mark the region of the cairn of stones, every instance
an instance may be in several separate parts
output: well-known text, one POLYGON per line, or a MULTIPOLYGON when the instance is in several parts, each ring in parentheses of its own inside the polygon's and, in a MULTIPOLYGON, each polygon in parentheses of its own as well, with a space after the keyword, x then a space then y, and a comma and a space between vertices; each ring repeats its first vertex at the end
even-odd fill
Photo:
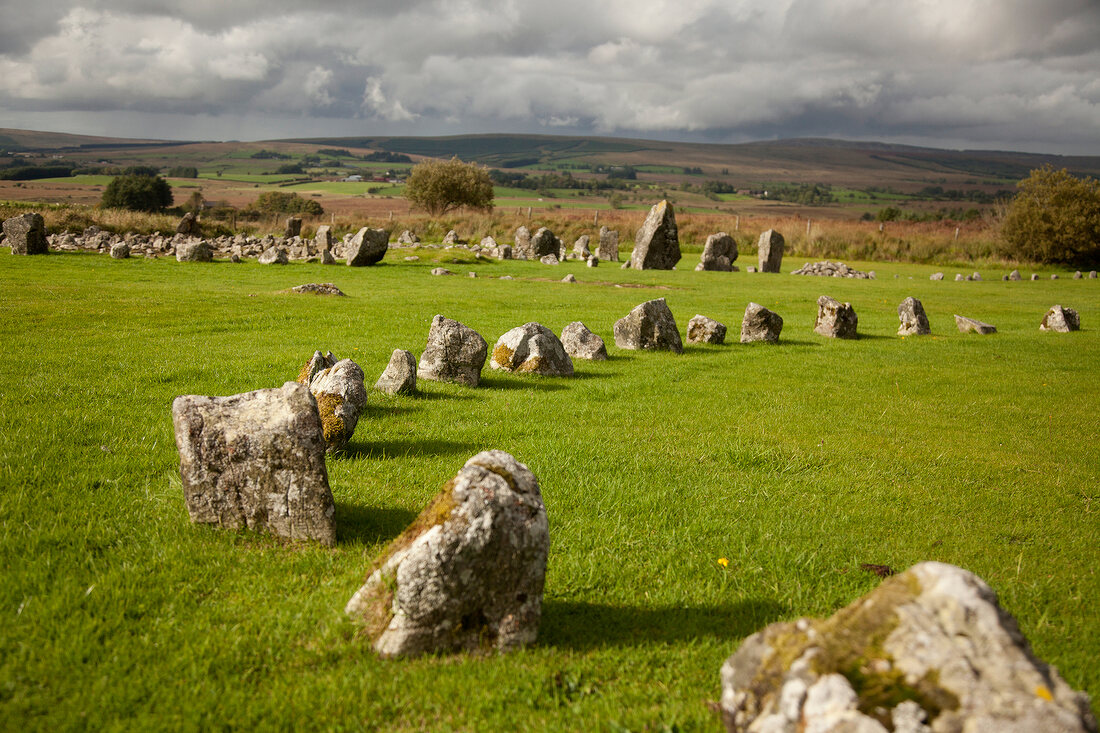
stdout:
POLYGON ((874 272, 868 273, 862 272, 850 267, 843 263, 835 263, 828 261, 809 263, 791 273, 795 275, 823 276, 862 279, 874 279, 874 272))

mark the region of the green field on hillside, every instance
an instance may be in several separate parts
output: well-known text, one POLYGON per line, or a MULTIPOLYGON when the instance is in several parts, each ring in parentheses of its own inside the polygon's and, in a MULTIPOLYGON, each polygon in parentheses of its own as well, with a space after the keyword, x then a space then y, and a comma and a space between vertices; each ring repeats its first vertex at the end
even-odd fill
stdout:
MULTIPOLYGON (((1001 281, 999 271, 983 271, 984 282, 929 281, 930 267, 849 262, 879 279, 859 280, 694 271, 695 254, 670 273, 493 260, 449 265, 461 277, 432 277, 428 270, 453 253, 427 249, 415 264, 393 250, 379 267, 177 263, 173 258, 116 260, 86 253, 14 258, 0 247, 4 389, 0 396, 0 718, 12 730, 719 730, 707 703, 719 698, 719 667, 744 637, 773 621, 831 614, 878 584, 861 562, 904 568, 927 559, 959 564, 990 582, 1039 655, 1077 688, 1099 696, 1100 418, 1100 280, 1001 281), (420 397, 387 398, 374 392, 349 449, 327 460, 339 535, 334 549, 282 542, 270 536, 190 525, 185 508, 170 415, 172 398, 182 394, 226 395, 284 384, 317 348, 356 360, 372 386, 396 347, 420 353, 435 313, 465 322, 492 343, 511 327, 536 320, 556 331, 579 319, 608 342, 609 362, 578 362, 572 379, 539 379, 485 371, 478 389, 420 381, 420 397), (380 661, 342 610, 376 556, 475 452, 493 448, 509 451, 536 473, 548 509, 551 544, 542 622, 536 645, 505 656, 445 656, 380 661), (686 346, 684 355, 625 351, 614 347, 612 325, 638 302, 665 297, 682 331, 697 312, 729 325, 728 346, 686 346), (818 295, 850 301, 859 314, 860 340, 832 341, 811 332, 818 295), (779 345, 736 344, 741 317, 752 300, 786 319, 779 345), (922 299, 935 335, 898 339, 896 305, 909 295, 922 299), (1041 334, 1038 321, 1054 303, 1079 310, 1083 332, 1041 334), (286 288, 308 282, 334 282, 348 298, 286 294, 286 288), (1000 332, 986 337, 957 333, 953 313, 994 323, 1000 332)), ((788 257, 785 272, 807 261, 788 257)))

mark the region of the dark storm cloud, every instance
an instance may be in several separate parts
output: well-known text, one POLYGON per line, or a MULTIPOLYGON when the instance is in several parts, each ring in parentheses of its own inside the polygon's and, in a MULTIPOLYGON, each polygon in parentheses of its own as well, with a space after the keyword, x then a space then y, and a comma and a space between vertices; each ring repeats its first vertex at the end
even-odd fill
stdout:
POLYGON ((293 0, 231 2, 203 0, 76 0, 0 8, 0 124, 57 128, 65 121, 87 127, 94 118, 127 130, 160 119, 145 135, 193 136, 244 137, 353 133, 424 133, 499 131, 581 132, 726 140, 797 135, 908 140, 936 144, 1100 153, 1100 5, 1093 0, 952 0, 948 1, 796 0, 633 0, 540 2, 449 0, 330 1, 306 4, 293 0))

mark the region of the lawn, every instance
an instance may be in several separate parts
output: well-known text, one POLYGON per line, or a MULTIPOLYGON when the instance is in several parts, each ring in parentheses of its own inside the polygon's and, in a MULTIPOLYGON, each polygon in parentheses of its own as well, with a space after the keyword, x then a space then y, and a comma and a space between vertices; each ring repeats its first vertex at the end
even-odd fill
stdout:
MULTIPOLYGON (((17 730, 377 729, 382 730, 719 730, 706 703, 719 698, 719 667, 745 636, 773 621, 831 613, 877 585, 861 562, 902 567, 937 559, 969 568, 992 584, 1035 648, 1075 687, 1099 695, 1100 503, 1100 280, 1001 283, 1000 272, 983 271, 985 282, 928 281, 932 267, 850 262, 879 274, 873 281, 692 271, 694 254, 674 273, 491 261, 451 266, 461 277, 431 277, 431 260, 406 263, 397 251, 373 268, 199 264, 78 254, 12 258, 0 247, 4 302, 0 438, 0 721, 17 730), (191 526, 185 510, 170 417, 171 400, 182 393, 225 395, 283 384, 317 348, 357 360, 372 385, 395 347, 421 352, 434 313, 459 319, 492 341, 512 327, 534 319, 556 330, 579 319, 608 342, 609 362, 577 364, 574 379, 523 378, 486 371, 478 389, 421 382, 422 396, 390 399, 374 393, 347 453, 327 460, 339 528, 336 548, 288 544, 268 536, 191 526), (542 624, 537 645, 509 655, 380 661, 341 611, 373 559, 471 455, 488 447, 510 451, 538 475, 549 515, 551 546, 542 624), (683 332, 694 313, 711 315, 731 327, 730 346, 688 346, 683 355, 621 351, 613 346, 612 324, 637 302, 665 296, 683 332), (814 301, 822 293, 854 303, 863 339, 842 343, 813 335, 814 301), (750 299, 779 312, 786 322, 779 346, 736 344, 737 328, 750 299), (896 305, 909 294, 924 301, 935 336, 898 339, 896 305), (1085 330, 1071 334, 1039 333, 1040 317, 1055 302, 1078 309, 1085 330), (304 282, 334 282, 350 297, 334 299, 282 293, 304 282), (983 337, 957 333, 953 312, 994 323, 1000 333, 983 337), (578 284, 556 282, 572 271, 578 284)), ((788 257, 786 272, 806 261, 788 257)))

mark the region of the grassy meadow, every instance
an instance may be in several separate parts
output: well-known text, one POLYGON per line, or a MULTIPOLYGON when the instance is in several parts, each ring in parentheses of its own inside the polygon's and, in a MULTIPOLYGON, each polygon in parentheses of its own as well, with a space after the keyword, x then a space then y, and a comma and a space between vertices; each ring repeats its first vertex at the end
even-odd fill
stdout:
MULTIPOLYGON (((983 282, 952 282, 957 267, 848 261, 879 276, 873 281, 691 271, 699 255, 688 254, 674 273, 473 260, 434 249, 412 264, 392 250, 380 266, 181 264, 169 258, 117 260, 85 253, 13 258, 0 248, 2 297, 0 426, 0 728, 11 730, 718 730, 719 667, 745 636, 773 621, 831 614, 880 582, 859 564, 887 564, 899 570, 926 559, 955 563, 988 580, 1034 646, 1075 687, 1100 696, 1100 577, 1097 570, 1100 541, 1100 281, 1071 279, 1000 282, 1001 270, 982 268, 983 282), (169 411, 180 394, 226 395, 283 384, 317 348, 356 360, 372 385, 396 347, 421 352, 434 313, 463 321, 492 342, 513 326, 536 320, 556 331, 580 319, 608 343, 609 362, 577 362, 574 379, 538 379, 485 371, 477 389, 421 381, 418 397, 388 398, 374 392, 349 449, 326 463, 337 508, 338 546, 325 548, 189 524, 169 411), (472 454, 491 447, 509 451, 538 475, 550 522, 551 547, 538 644, 510 655, 379 660, 342 611, 373 559, 472 454), (616 349, 612 324, 641 301, 666 297, 682 331, 696 312, 716 318, 731 328, 728 346, 686 346, 683 356, 616 349), (854 303, 862 339, 835 342, 812 333, 816 298, 824 293, 854 303), (744 308, 754 300, 786 319, 778 346, 736 344, 744 308), (935 335, 898 339, 896 306, 910 294, 924 301, 935 335), (1039 320, 1055 302, 1079 310, 1084 331, 1070 334, 1040 333, 1039 320), (335 282, 347 299, 286 294, 286 288, 308 282, 335 282), (957 333, 954 312, 994 323, 1000 333, 984 337, 957 333), (460 276, 432 278, 427 271, 440 263, 460 276)), ((787 257, 785 273, 808 260, 787 257)))

